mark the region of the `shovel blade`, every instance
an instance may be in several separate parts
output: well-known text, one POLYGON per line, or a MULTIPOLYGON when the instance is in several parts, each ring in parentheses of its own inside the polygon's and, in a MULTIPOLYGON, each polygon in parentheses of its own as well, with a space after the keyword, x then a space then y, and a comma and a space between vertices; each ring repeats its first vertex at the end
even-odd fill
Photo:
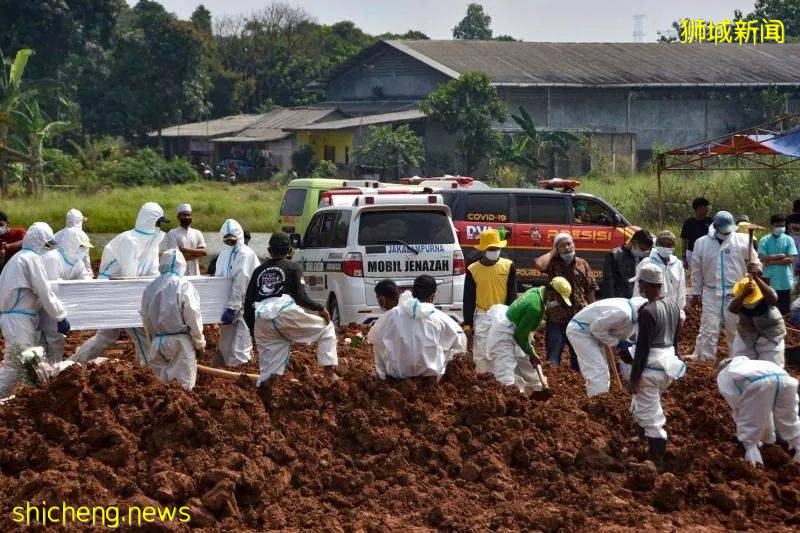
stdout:
POLYGON ((549 388, 547 389, 539 390, 532 392, 530 397, 537 401, 541 401, 545 402, 549 400, 553 395, 549 388))

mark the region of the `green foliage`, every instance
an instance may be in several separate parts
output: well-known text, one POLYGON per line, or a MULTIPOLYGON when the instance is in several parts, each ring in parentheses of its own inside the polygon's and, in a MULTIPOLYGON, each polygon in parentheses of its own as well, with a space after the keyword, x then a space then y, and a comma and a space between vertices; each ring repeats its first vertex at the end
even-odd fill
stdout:
POLYGON ((322 160, 317 162, 311 174, 311 178, 335 178, 337 175, 337 167, 332 161, 322 160))
POLYGON ((421 139, 411 130, 410 125, 406 124, 395 128, 391 125, 378 125, 370 126, 361 145, 355 153, 356 160, 359 164, 382 168, 382 178, 388 169, 395 169, 395 176, 398 171, 402 174, 410 167, 420 167, 424 160, 424 149, 421 139))
POLYGON ((493 122, 504 122, 507 114, 505 104, 499 97, 495 88, 491 86, 490 78, 484 73, 467 72, 459 78, 439 85, 436 91, 432 92, 421 104, 422 111, 432 119, 440 122, 445 130, 452 134, 458 133, 457 143, 466 173, 471 173, 485 157, 492 153, 500 141, 499 134, 492 129, 493 122))
POLYGON ((491 17, 485 12, 482 5, 476 3, 472 3, 468 5, 466 16, 454 27, 452 32, 454 39, 475 40, 492 40, 491 17))
POLYGON ((126 186, 177 184, 196 182, 200 176, 187 160, 180 158, 165 160, 156 150, 146 148, 138 150, 136 154, 131 156, 126 156, 117 161, 108 161, 101 165, 97 174, 107 179, 110 183, 126 186))
POLYGON ((193 12, 190 18, 190 20, 197 30, 209 36, 212 36, 212 16, 210 11, 201 3, 193 12))
POLYGON ((292 153, 291 157, 292 167, 293 169, 299 176, 304 177, 308 176, 314 169, 313 154, 312 148, 308 145, 302 145, 292 153))
POLYGON ((526 183, 525 177, 520 174, 517 168, 513 165, 499 165, 488 175, 486 180, 494 185, 494 186, 502 188, 511 188, 524 187, 526 183))
POLYGON ((519 115, 510 116, 520 128, 521 132, 504 138, 503 142, 497 150, 496 158, 503 163, 516 165, 526 169, 528 176, 532 183, 536 183, 539 178, 539 171, 547 167, 542 162, 542 154, 545 150, 553 157, 567 157, 570 143, 578 142, 578 137, 568 132, 560 131, 541 132, 537 130, 532 119, 524 107, 519 106, 519 115))

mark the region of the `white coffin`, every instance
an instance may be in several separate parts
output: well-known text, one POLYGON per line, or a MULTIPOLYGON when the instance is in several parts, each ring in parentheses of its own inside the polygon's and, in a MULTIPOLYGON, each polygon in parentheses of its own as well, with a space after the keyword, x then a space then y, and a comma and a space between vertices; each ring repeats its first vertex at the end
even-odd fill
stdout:
MULTIPOLYGON (((140 278, 127 280, 92 280, 58 281, 50 282, 51 287, 66 307, 68 320, 72 330, 85 330, 142 327, 142 321, 139 313, 142 295, 145 288, 154 278, 140 278)), ((205 276, 185 276, 197 288, 200 298, 203 324, 218 323, 227 306, 233 278, 220 278, 205 276)))

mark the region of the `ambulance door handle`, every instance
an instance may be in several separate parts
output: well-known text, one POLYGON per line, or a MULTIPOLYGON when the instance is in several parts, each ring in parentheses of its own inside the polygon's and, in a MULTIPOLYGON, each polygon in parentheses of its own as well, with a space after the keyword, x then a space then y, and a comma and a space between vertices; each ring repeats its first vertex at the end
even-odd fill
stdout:
POLYGON ((524 231, 521 231, 521 235, 525 236, 529 236, 531 235, 531 231, 527 230, 529 231, 522 230, 524 231))

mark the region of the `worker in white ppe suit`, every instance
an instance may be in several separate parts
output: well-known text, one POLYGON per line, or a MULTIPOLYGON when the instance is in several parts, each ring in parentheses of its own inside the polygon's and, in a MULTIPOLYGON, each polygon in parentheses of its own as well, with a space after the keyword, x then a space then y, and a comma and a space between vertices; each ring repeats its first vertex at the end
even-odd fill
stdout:
MULTIPOLYGON (((53 232, 49 225, 38 221, 30 227, 22 241, 22 248, 6 264, 0 275, 0 327, 5 343, 4 355, 7 361, 15 345, 25 349, 39 345, 40 335, 38 328, 39 317, 38 312, 42 309, 57 321, 57 330, 64 335, 70 330, 64 306, 49 286, 46 273, 41 256, 57 246, 53 238, 53 232)), ((8 396, 22 376, 22 369, 13 367, 8 363, 0 367, 0 398, 8 396)))
POLYGON ((375 352, 376 372, 380 379, 392 378, 401 379, 416 377, 434 377, 438 380, 444 375, 447 365, 456 353, 464 353, 467 347, 466 337, 461 327, 450 317, 435 307, 433 301, 436 290, 436 280, 429 275, 422 275, 416 278, 411 292, 406 291, 400 295, 398 305, 381 316, 372 327, 367 336, 368 342, 377 348, 375 352))
MULTIPOLYGON (((163 209, 156 203, 147 202, 140 209, 134 229, 119 234, 106 244, 102 254, 98 279, 106 279, 124 277, 149 277, 158 275, 159 253, 159 246, 165 235, 159 225, 169 221, 164 215, 163 209)), ((106 349, 117 341, 121 330, 117 329, 98 330, 94 336, 77 349, 75 354, 68 359, 72 361, 84 362, 101 356, 106 349)), ((140 365, 144 365, 148 357, 150 342, 142 328, 132 328, 127 331, 134 343, 140 365)))
POLYGON ((741 356, 720 361, 717 372, 717 382, 720 392, 731 407, 739 441, 745 446, 745 458, 754 465, 763 463, 759 448, 761 443, 773 444, 776 439, 775 430, 785 442, 795 451, 794 460, 800 463, 800 419, 798 419, 798 380, 788 375, 781 367, 770 361, 754 360, 741 356))
MULTIPOLYGON (((83 232, 83 223, 89 220, 82 213, 82 212, 76 209, 70 209, 66 215, 66 222, 64 228, 55 233, 54 240, 61 246, 63 247, 62 238, 68 230, 71 231, 77 230, 78 231, 83 232)), ((92 272, 89 254, 86 254, 82 259, 82 261, 89 272, 92 272)), ((86 241, 89 240, 87 235, 86 241)), ((79 278, 71 278, 75 280, 79 278)))
POLYGON ((144 329, 151 341, 147 364, 161 381, 168 383, 175 378, 184 389, 191 389, 195 386, 197 368, 196 351, 205 350, 206 342, 204 337, 199 295, 193 284, 183 277, 186 270, 186 261, 182 253, 177 249, 171 249, 162 253, 159 265, 160 276, 153 281, 146 287, 142 296, 140 313, 143 321, 144 329))
POLYGON ((251 276, 259 265, 259 261, 254 251, 245 245, 243 230, 239 223, 232 219, 227 219, 220 228, 220 236, 225 246, 216 261, 215 277, 229 277, 233 278, 231 291, 226 309, 221 318, 219 351, 214 364, 220 364, 220 357, 226 366, 235 366, 248 362, 252 355, 252 342, 250 333, 243 317, 244 313, 243 306, 245 296, 251 276))
POLYGON ((641 293, 647 298, 647 303, 638 309, 637 318, 638 325, 634 359, 631 361, 625 350, 618 351, 621 357, 631 363, 631 372, 628 387, 633 396, 631 402, 630 411, 635 421, 643 430, 649 446, 649 457, 659 471, 663 470, 668 435, 664 429, 666 419, 661 403, 661 396, 668 386, 685 373, 685 363, 675 354, 681 327, 680 310, 675 301, 662 296, 663 272, 657 265, 651 264, 641 268, 636 279, 641 293))
POLYGON ((697 307, 702 301, 702 315, 694 351, 689 357, 710 360, 715 359, 720 328, 724 323, 727 344, 731 351, 735 339, 738 320, 738 316, 727 309, 733 296, 732 290, 735 283, 747 275, 747 266, 748 260, 761 271, 761 265, 756 252, 748 243, 748 236, 737 232, 733 217, 730 212, 720 211, 714 217, 714 221, 707 235, 698 239, 695 243, 690 266, 692 285, 692 304, 697 307))
MULTIPOLYGON (((87 269, 83 259, 88 256, 89 250, 92 246, 87 235, 81 230, 73 227, 62 230, 58 248, 48 252, 41 257, 49 281, 62 280, 75 280, 92 279, 92 271, 87 269)), ((41 345, 44 349, 49 363, 54 364, 62 361, 65 351, 65 336, 58 332, 56 319, 47 314, 44 310, 39 310, 39 328, 41 332, 41 345)))
MULTIPOLYGON (((686 283, 683 262, 674 255, 674 249, 676 238, 673 232, 665 230, 660 232, 648 257, 644 258, 637 266, 637 270, 647 264, 655 264, 664 271, 664 282, 662 288, 662 295, 667 298, 674 299, 681 311, 681 320, 685 320, 686 294, 686 283)), ((638 284, 634 284, 633 296, 640 296, 638 289, 638 284)))
POLYGON ((577 355, 581 373, 586 381, 586 387, 588 398, 609 392, 610 378, 606 347, 616 350, 636 332, 638 309, 648 301, 641 297, 628 298, 609 298, 597 301, 587 306, 574 316, 567 327, 567 335, 577 355))

